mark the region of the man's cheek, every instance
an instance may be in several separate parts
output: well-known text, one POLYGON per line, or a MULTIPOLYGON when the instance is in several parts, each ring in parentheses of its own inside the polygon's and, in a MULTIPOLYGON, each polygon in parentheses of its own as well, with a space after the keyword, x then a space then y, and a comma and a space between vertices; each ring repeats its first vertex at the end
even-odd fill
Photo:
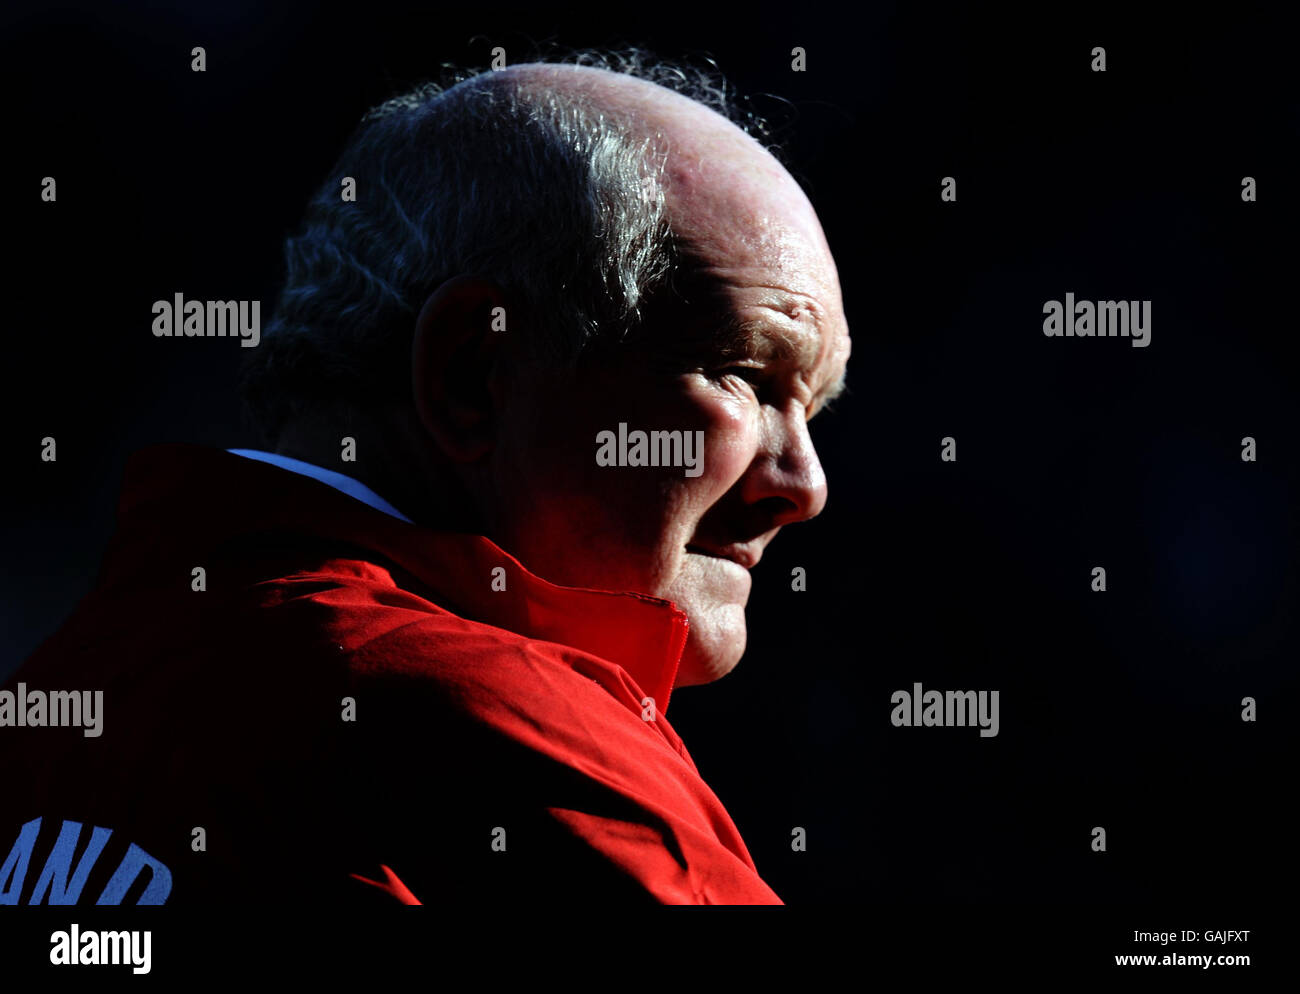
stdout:
POLYGON ((737 417, 722 422, 705 436, 703 478, 712 482, 715 487, 725 492, 738 480, 752 461, 758 449, 758 435, 759 429, 756 419, 737 417))

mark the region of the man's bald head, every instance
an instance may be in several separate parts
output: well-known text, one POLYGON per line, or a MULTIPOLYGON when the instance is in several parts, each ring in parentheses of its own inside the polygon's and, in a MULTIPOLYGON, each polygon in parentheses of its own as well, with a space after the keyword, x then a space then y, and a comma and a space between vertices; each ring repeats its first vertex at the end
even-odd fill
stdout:
MULTIPOLYGON (((515 80, 523 91, 568 94, 605 113, 616 115, 627 132, 644 141, 670 211, 670 225, 679 240, 691 246, 737 234, 742 227, 761 251, 764 238, 775 251, 794 251, 799 240, 826 250, 824 235, 813 208, 801 188, 769 150, 716 109, 650 80, 591 66, 529 63, 507 68, 489 78, 476 77, 486 85, 515 80), (796 228, 800 239, 783 238, 796 228)), ((805 265, 809 259, 790 259, 792 265, 805 265)))

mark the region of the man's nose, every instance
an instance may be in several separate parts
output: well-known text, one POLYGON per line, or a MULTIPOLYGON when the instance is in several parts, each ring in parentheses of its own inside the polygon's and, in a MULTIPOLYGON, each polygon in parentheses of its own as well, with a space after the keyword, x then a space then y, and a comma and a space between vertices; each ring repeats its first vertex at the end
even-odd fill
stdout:
POLYGON ((803 406, 793 402, 783 410, 773 407, 765 407, 759 450, 742 487, 743 496, 751 504, 765 503, 771 508, 773 526, 777 526, 810 519, 821 513, 826 503, 828 491, 825 474, 810 436, 803 406))

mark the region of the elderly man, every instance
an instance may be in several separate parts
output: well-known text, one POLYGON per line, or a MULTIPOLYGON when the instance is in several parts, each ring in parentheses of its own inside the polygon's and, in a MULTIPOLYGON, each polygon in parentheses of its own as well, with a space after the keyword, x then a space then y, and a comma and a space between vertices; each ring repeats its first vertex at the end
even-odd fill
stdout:
POLYGON ((760 144, 721 114, 726 102, 689 74, 532 63, 395 98, 368 114, 288 245, 288 283, 245 378, 244 395, 273 452, 165 445, 136 454, 128 468, 118 527, 97 591, 11 681, 25 692, 102 688, 102 727, 96 736, 36 726, 6 730, 0 749, 23 751, 24 779, 6 795, 4 901, 167 903, 293 899, 422 903, 592 898, 669 903, 780 903, 759 875, 739 833, 665 717, 674 688, 717 681, 741 659, 751 570, 781 527, 819 514, 827 489, 807 424, 841 388, 850 346, 835 266, 815 214, 797 184, 760 144))

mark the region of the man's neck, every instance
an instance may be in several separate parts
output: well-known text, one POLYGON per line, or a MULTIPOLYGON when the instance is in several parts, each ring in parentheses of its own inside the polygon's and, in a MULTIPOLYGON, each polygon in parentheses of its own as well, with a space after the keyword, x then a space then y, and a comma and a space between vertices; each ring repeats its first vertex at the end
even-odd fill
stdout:
POLYGON ((435 466, 425 447, 406 419, 395 416, 381 419, 352 414, 329 424, 319 420, 309 426, 302 423, 287 425, 275 442, 272 451, 350 476, 380 495, 415 523, 443 531, 480 532, 467 500, 458 499, 459 485, 447 468, 435 466))

